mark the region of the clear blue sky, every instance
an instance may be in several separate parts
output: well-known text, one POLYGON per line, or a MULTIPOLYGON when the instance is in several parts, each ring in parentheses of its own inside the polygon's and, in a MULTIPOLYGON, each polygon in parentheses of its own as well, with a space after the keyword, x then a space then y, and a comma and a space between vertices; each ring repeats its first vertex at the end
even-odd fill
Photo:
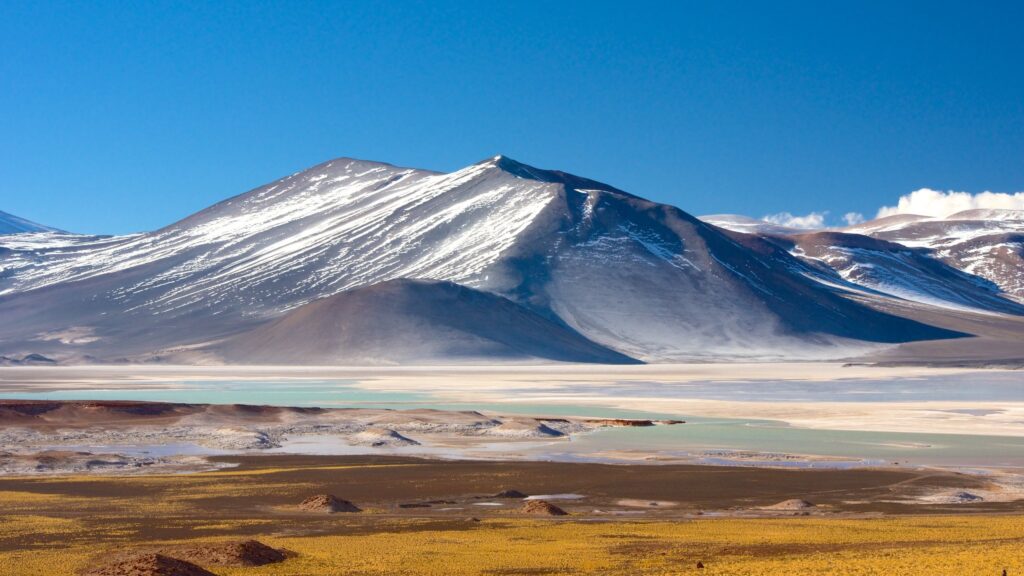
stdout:
POLYGON ((304 3, 302 2, 0 2, 0 209, 67 230, 116 233, 157 228, 224 198, 333 157, 350 156, 449 171, 500 152, 532 165, 575 172, 695 213, 862 212, 869 214, 915 188, 1011 191, 1024 190, 1024 10, 1022 2, 721 2, 442 2, 304 3))

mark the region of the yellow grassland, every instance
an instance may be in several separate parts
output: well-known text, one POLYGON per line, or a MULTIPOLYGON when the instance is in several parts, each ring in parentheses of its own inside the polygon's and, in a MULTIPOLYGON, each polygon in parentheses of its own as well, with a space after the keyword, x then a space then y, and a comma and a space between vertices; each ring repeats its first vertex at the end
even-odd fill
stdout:
MULTIPOLYGON (((1024 573, 1024 518, 1017 516, 944 516, 855 519, 794 518, 790 519, 704 519, 689 521, 623 521, 601 522, 513 520, 487 520, 464 528, 411 530, 400 522, 383 525, 379 533, 290 537, 274 534, 273 522, 266 522, 260 541, 295 552, 295 556, 283 563, 255 568, 217 568, 216 574, 295 576, 357 574, 666 574, 695 573, 697 561, 704 564, 703 574, 760 574, 951 575, 1000 574, 1005 567, 1013 574, 1024 573)), ((0 518, 0 539, 25 541, 23 548, 0 552, 0 575, 74 574, 105 548, 94 543, 83 523, 72 520, 17 514, 0 518), (59 534, 63 543, 32 546, 32 534, 59 534)), ((238 526, 212 525, 212 532, 238 526)), ((133 547, 154 542, 132 542, 133 547)), ((119 528, 111 525, 107 537, 119 528)), ((224 539, 200 536, 197 540, 224 539)), ((131 525, 121 529, 130 535, 131 525)))
POLYGON ((473 521, 461 515, 449 519, 401 518, 370 506, 363 514, 310 517, 287 515, 252 496, 290 488, 271 472, 112 478, 92 476, 39 479, 14 490, 0 490, 0 576, 69 576, 110 552, 189 541, 208 541, 254 537, 267 544, 289 550, 295 555, 283 563, 251 568, 211 568, 218 576, 457 575, 602 574, 722 574, 765 575, 814 574, 958 576, 1024 574, 1024 516, 1010 514, 870 517, 700 518, 690 520, 586 519, 574 515, 564 519, 527 519, 510 514, 473 521), (209 512, 215 499, 240 504, 209 512), (122 496, 119 486, 132 486, 134 496, 122 496))

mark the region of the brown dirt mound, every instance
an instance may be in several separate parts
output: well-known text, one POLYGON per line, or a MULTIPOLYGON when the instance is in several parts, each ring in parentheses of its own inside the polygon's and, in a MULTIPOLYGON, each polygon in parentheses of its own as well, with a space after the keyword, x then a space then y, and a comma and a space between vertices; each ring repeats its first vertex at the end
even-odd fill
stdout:
POLYGON ((156 553, 143 553, 122 558, 105 565, 88 568, 80 572, 83 576, 215 576, 214 574, 192 563, 156 553))
POLYGON ((206 543, 191 544, 166 550, 169 555, 201 565, 240 567, 259 566, 283 561, 287 558, 284 553, 255 540, 206 543))
POLYGON ((340 499, 328 494, 320 494, 305 499, 299 506, 301 510, 317 512, 333 513, 342 512, 361 512, 361 510, 352 503, 346 500, 340 499))
POLYGON ((508 490, 504 490, 494 495, 493 498, 498 498, 519 499, 526 498, 528 495, 521 492, 517 490, 512 489, 508 490))
POLYGON ((528 514, 555 516, 563 516, 568 514, 564 510, 548 502, 541 500, 533 500, 531 501, 527 501, 520 509, 521 512, 528 514))
POLYGON ((808 501, 800 499, 789 499, 770 506, 765 507, 766 509, 777 510, 805 510, 815 508, 816 505, 808 501))

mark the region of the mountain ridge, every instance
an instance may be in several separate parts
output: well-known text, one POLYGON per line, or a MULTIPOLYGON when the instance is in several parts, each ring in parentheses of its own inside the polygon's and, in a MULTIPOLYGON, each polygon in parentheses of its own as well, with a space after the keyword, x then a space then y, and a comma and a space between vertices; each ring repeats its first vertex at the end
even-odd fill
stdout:
POLYGON ((834 271, 796 256, 772 238, 738 234, 708 224, 677 207, 653 202, 603 183, 559 171, 538 169, 499 155, 447 174, 349 158, 330 160, 227 199, 153 232, 110 238, 50 235, 28 240, 0 240, 0 314, 10 321, 0 328, 0 351, 146 359, 159 350, 197 346, 257 330, 321 299, 399 279, 445 281, 506 300, 607 350, 644 361, 729 358, 810 359, 849 357, 895 342, 962 337, 965 333, 892 314, 877 305, 890 296, 875 291, 866 293, 834 271))
MULTIPOLYGON (((809 239, 810 235, 831 233, 862 236, 890 242, 911 254, 925 255, 959 272, 975 278, 984 291, 993 292, 1009 303, 986 299, 991 305, 981 305, 978 310, 1003 311, 1020 315, 1024 301, 1024 211, 993 209, 972 209, 941 217, 906 214, 891 215, 849 226, 811 230, 787 229, 764 221, 731 215, 713 215, 704 217, 712 224, 738 232, 771 236, 809 239)), ((873 265, 868 260, 858 262, 833 250, 829 258, 846 262, 846 267, 859 265, 862 269, 873 265)), ((813 250, 818 252, 816 259, 821 260, 823 247, 819 242, 813 250)), ((865 287, 875 289, 878 285, 855 282, 865 287)), ((844 269, 832 267, 842 276, 844 269)), ((808 253, 797 246, 801 256, 808 253)), ((951 271, 941 272, 950 277, 951 271)))

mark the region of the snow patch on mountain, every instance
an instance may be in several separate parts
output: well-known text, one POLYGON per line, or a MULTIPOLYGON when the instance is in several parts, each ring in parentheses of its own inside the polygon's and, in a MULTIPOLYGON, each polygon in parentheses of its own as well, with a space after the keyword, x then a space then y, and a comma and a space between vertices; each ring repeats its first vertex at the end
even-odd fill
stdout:
POLYGON ((480 163, 451 174, 439 174, 376 163, 343 159, 332 161, 216 205, 185 220, 153 233, 84 242, 71 246, 11 245, 19 254, 10 265, 13 273, 0 281, 0 294, 35 290, 62 283, 77 282, 158 265, 160 270, 113 291, 110 295, 131 310, 168 313, 217 303, 242 307, 277 301, 277 312, 293 308, 313 299, 353 287, 401 277, 446 279, 477 287, 487 283, 486 270, 555 196, 555 186, 542 182, 523 180, 496 169, 493 163, 480 163))
POLYGON ((328 335, 357 326, 362 334, 393 334, 367 342, 357 337, 314 354, 303 345, 286 359, 310 363, 348 360, 334 351, 360 348, 359 358, 385 363, 418 358, 424 339, 432 344, 421 356, 475 355, 465 350, 505 350, 504 357, 578 358, 582 346, 599 345, 588 357, 615 358, 624 355, 647 361, 731 358, 843 358, 886 343, 956 337, 964 334, 889 314, 849 297, 849 281, 819 263, 798 258, 774 243, 785 236, 738 234, 707 224, 672 206, 654 203, 601 183, 557 171, 539 169, 499 156, 447 174, 350 159, 329 161, 225 201, 157 231, 115 238, 38 233, 0 237, 0 342, 12 350, 133 360, 164 361, 236 353, 240 362, 257 362, 291 342, 324 342, 328 335), (423 318, 440 327, 450 305, 437 305, 435 317, 411 305, 399 311, 377 303, 373 313, 357 314, 365 289, 399 279, 447 281, 477 292, 473 326, 425 331, 423 318), (520 354, 528 337, 496 349, 488 330, 499 311, 525 334, 527 326, 545 326, 545 349, 520 354), (312 333, 304 328, 336 295, 340 313, 312 333), (406 334, 408 355, 396 354, 397 334, 406 334))
POLYGON ((994 284, 1009 298, 1024 303, 1024 211, 983 209, 963 211, 944 218, 927 218, 921 217, 886 223, 883 227, 871 222, 858 227, 862 233, 910 247, 926 249, 932 256, 953 267, 994 284))

